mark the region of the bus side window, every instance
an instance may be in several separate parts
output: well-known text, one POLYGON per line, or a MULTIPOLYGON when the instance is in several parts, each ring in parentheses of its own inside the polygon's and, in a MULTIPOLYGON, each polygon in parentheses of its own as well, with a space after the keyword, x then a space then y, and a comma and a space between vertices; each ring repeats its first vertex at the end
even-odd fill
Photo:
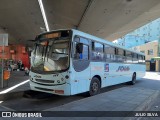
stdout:
POLYGON ((143 61, 145 64, 145 56, 143 56, 143 61))
POLYGON ((89 60, 89 46, 84 44, 83 45, 83 49, 82 56, 84 60, 89 60))
POLYGON ((128 63, 132 63, 132 53, 128 51, 126 51, 126 58, 125 62, 128 63))
POLYGON ((138 63, 137 53, 136 55, 136 53, 132 53, 133 61, 133 63, 138 63))
POLYGON ((72 54, 74 59, 79 59, 79 55, 77 50, 76 49, 77 44, 80 42, 80 39, 77 35, 74 39, 73 46, 74 50, 73 48, 73 53, 72 54))
POLYGON ((139 55, 138 56, 138 63, 143 64, 145 63, 145 56, 139 55))
POLYGON ((81 60, 79 59, 84 60, 89 60, 89 44, 88 46, 89 43, 87 39, 83 38, 79 38, 79 39, 78 43, 77 40, 75 40, 74 45, 75 46, 74 51, 74 59, 81 60), (82 49, 82 52, 78 52, 80 51, 77 49, 82 49), (83 48, 79 48, 78 44, 82 47, 83 48))
POLYGON ((105 61, 108 61, 106 62, 110 61, 114 61, 115 59, 115 48, 109 45, 105 45, 105 50, 104 48, 105 54, 105 61))
POLYGON ((126 51, 124 49, 124 62, 126 59, 126 51))
POLYGON ((92 60, 97 61, 103 61, 104 59, 103 60, 104 56, 104 51, 103 44, 95 42, 92 42, 92 60))
POLYGON ((125 59, 124 54, 124 50, 119 48, 116 48, 116 58, 117 62, 124 62, 125 59))

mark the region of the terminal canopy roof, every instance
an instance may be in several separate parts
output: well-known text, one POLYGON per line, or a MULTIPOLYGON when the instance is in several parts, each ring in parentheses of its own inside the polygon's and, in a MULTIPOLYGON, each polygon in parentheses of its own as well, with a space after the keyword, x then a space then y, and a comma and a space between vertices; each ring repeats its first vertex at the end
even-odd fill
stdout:
MULTIPOLYGON (((96 36, 102 38, 112 41, 119 38, 136 29, 160 17, 160 0, 42 0, 50 30, 63 29, 74 28, 79 30, 96 36)), ((45 27, 44 21, 41 12, 38 0, 0 0, 0 33, 9 33, 9 44, 24 44, 28 46, 33 44, 32 40, 34 40, 36 36, 42 32, 45 27)))

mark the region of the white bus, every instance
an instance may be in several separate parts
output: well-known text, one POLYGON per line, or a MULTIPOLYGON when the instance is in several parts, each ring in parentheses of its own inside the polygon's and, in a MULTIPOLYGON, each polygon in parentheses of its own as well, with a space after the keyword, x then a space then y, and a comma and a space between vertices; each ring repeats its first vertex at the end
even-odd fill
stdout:
POLYGON ((77 30, 72 29, 70 30, 60 30, 48 32, 41 34, 36 37, 36 43, 33 51, 31 57, 30 85, 31 90, 44 92, 61 95, 72 95, 80 93, 87 92, 91 95, 95 95, 99 93, 101 88, 109 86, 126 82, 130 82, 132 84, 136 84, 134 83, 145 75, 145 57, 143 53, 140 53, 124 48, 106 40, 88 34, 77 30))

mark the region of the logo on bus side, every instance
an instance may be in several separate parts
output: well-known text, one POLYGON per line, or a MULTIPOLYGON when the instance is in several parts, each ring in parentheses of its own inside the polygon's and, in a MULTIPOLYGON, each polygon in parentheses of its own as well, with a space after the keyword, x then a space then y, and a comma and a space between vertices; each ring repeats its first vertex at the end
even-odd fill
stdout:
POLYGON ((109 72, 109 64, 105 64, 104 68, 105 72, 109 72))
POLYGON ((129 71, 130 70, 129 66, 119 66, 117 70, 115 71, 118 72, 129 71))

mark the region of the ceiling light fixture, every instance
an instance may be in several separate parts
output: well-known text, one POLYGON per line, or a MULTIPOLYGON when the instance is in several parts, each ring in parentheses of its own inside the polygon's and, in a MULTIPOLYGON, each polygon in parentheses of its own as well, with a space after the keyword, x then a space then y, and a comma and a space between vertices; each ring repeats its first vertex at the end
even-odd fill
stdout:
POLYGON ((48 24, 46 15, 43 4, 42 0, 38 0, 40 7, 43 18, 45 25, 47 31, 51 31, 49 29, 49 25, 48 24))

